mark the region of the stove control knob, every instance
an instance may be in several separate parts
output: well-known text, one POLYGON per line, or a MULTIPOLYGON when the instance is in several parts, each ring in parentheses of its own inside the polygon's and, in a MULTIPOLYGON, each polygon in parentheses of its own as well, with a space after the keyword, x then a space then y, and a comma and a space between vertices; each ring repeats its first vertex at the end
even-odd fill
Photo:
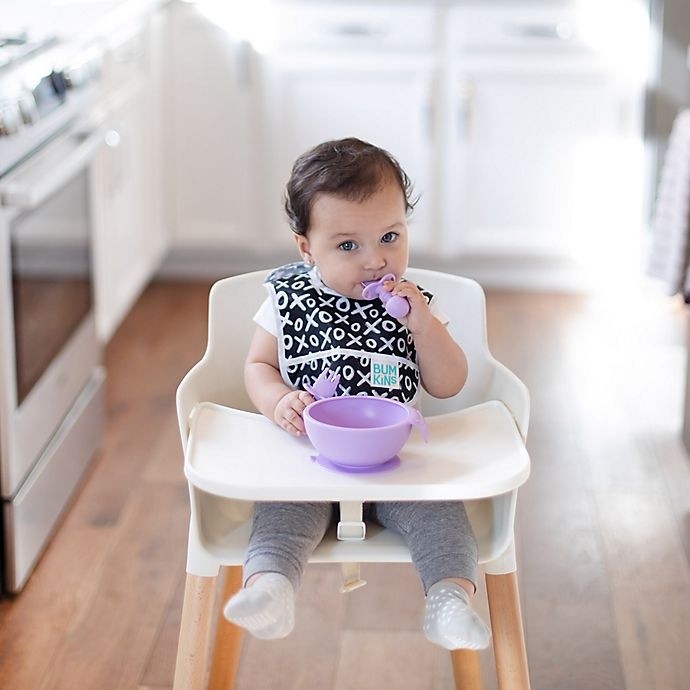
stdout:
POLYGON ((10 136, 16 134, 21 128, 22 124, 22 120, 17 103, 12 101, 0 104, 0 136, 10 136))
POLYGON ((23 123, 29 125, 34 124, 40 117, 36 102, 32 92, 27 91, 18 98, 17 104, 23 123))
POLYGON ((50 75, 50 80, 54 91, 57 96, 63 99, 67 86, 64 73, 61 71, 53 71, 50 75))

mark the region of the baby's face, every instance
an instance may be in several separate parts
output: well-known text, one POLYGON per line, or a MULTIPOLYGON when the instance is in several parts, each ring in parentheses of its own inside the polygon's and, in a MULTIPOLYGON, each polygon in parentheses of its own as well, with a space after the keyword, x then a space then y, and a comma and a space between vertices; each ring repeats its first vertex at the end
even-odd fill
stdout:
POLYGON ((391 181, 363 202, 351 201, 323 193, 317 195, 311 209, 309 230, 306 236, 295 236, 302 258, 309 259, 318 267, 323 282, 332 289, 350 298, 362 298, 362 281, 376 280, 388 273, 393 273, 399 280, 407 268, 408 260, 408 239, 404 195, 398 184, 391 181))

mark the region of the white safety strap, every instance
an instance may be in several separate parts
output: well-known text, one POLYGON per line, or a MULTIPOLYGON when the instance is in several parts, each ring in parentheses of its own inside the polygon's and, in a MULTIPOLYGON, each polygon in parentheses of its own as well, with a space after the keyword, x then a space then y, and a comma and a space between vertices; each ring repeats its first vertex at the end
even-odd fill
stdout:
MULTIPOLYGON (((366 533, 366 526, 363 520, 363 509, 362 502, 340 501, 340 520, 337 526, 337 539, 348 541, 360 541, 365 539, 366 533)), ((360 577, 360 563, 345 562, 341 564, 343 579, 341 589, 342 593, 350 592, 366 584, 360 577)))

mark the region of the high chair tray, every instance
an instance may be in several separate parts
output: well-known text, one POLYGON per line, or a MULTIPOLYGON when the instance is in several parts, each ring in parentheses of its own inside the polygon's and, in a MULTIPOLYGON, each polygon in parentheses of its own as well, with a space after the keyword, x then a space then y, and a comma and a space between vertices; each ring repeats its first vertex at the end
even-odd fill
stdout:
POLYGON ((185 475, 194 486, 209 493, 235 499, 274 501, 469 500, 510 492, 525 482, 529 474, 529 458, 513 417, 503 403, 494 400, 459 411, 426 418, 430 440, 426 445, 415 429, 399 454, 400 463, 395 469, 368 474, 346 473, 323 467, 312 459, 317 453, 306 437, 293 437, 261 415, 206 402, 197 405, 190 421, 190 431, 185 458, 185 475))

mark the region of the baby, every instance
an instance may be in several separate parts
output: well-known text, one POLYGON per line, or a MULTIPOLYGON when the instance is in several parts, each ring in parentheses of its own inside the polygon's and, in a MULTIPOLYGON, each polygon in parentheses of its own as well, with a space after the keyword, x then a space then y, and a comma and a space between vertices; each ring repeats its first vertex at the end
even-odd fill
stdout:
MULTIPOLYGON (((304 389, 326 368, 341 374, 339 394, 380 395, 414 405, 420 384, 432 396, 443 398, 455 395, 464 385, 468 373, 465 355, 446 329, 447 321, 432 294, 403 278, 408 265, 408 214, 413 210, 410 181, 396 160, 387 152, 371 144, 352 138, 326 142, 305 153, 295 163, 287 185, 285 206, 302 262, 277 269, 265 279, 269 295, 255 316, 257 326, 245 364, 246 390, 259 411, 290 434, 304 435, 303 410, 314 398, 304 389), (382 279, 388 273, 396 278, 383 283, 386 290, 409 300, 409 312, 398 320, 387 314, 378 300, 368 301, 362 298, 362 282, 382 279), (393 376, 376 377, 371 374, 382 363, 393 376)), ((447 649, 479 649, 488 646, 491 632, 469 605, 476 589, 477 545, 462 502, 378 502, 365 504, 363 516, 403 535, 427 596, 423 630, 429 640, 447 649)), ((225 617, 262 639, 287 636, 294 626, 295 598, 307 560, 337 515, 337 504, 264 502, 255 504, 252 531, 244 566, 244 587, 225 604, 225 617)))

